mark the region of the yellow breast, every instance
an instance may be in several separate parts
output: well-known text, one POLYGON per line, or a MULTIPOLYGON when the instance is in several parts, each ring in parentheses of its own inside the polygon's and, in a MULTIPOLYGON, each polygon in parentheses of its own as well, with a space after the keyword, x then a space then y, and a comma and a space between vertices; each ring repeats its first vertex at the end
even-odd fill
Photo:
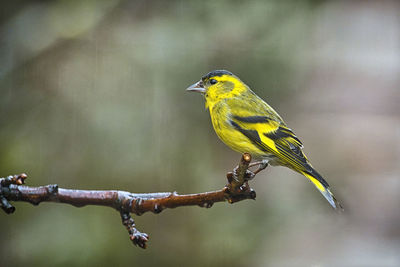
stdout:
POLYGON ((265 155, 265 152, 262 151, 254 144, 244 135, 235 129, 230 123, 230 115, 229 108, 223 100, 219 102, 214 104, 209 107, 210 114, 213 127, 219 138, 228 146, 232 149, 238 152, 243 153, 247 152, 251 154, 256 157, 260 157, 265 155))

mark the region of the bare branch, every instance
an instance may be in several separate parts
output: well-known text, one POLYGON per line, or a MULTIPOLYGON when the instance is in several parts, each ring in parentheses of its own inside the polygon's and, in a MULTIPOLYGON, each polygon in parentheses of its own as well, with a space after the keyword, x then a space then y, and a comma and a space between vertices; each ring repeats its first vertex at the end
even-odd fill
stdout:
POLYGON ((113 208, 120 212, 123 225, 127 228, 130 238, 134 244, 142 248, 146 248, 146 243, 148 239, 148 235, 140 232, 136 229, 134 221, 129 213, 139 215, 150 211, 157 214, 168 208, 174 208, 182 206, 197 206, 209 208, 216 202, 223 202, 226 200, 230 203, 236 202, 247 199, 255 199, 256 195, 255 191, 249 187, 248 181, 256 175, 248 169, 251 159, 250 153, 243 154, 239 164, 233 171, 227 174, 228 184, 220 190, 195 194, 180 195, 175 192, 147 193, 143 194, 112 190, 103 191, 97 190, 80 190, 59 188, 58 185, 49 185, 37 187, 24 186, 27 175, 23 174, 0 178, 0 206, 6 213, 10 214, 15 211, 15 207, 12 206, 9 201, 17 201, 28 202, 34 205, 44 202, 66 203, 78 207, 89 205, 105 206, 113 208))

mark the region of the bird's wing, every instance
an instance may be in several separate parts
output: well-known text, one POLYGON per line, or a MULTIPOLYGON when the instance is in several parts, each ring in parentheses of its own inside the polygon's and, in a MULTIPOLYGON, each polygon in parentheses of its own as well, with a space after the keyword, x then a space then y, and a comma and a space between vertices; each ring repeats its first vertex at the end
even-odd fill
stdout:
POLYGON ((262 151, 273 154, 279 158, 281 162, 299 171, 310 171, 311 168, 306 157, 302 152, 303 144, 290 128, 289 129, 279 115, 267 104, 263 101, 250 101, 247 98, 247 101, 235 101, 235 103, 229 103, 229 106, 235 106, 235 108, 230 110, 229 123, 237 130, 243 134, 262 151), (240 104, 240 108, 236 106, 240 104))
POLYGON ((283 124, 274 120, 267 116, 256 115, 254 116, 241 116, 233 114, 229 119, 229 123, 237 130, 243 134, 261 150, 267 153, 271 153, 280 158, 282 162, 292 166, 299 170, 304 170, 308 165, 307 159, 301 150, 303 147, 302 143, 289 127, 283 124))

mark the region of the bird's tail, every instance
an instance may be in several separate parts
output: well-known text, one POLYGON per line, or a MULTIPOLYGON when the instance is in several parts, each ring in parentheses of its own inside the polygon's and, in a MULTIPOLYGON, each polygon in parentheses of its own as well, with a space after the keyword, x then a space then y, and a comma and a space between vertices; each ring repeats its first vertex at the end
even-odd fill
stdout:
POLYGON ((303 171, 302 174, 308 178, 328 201, 334 209, 341 210, 343 210, 343 208, 340 203, 339 203, 331 192, 328 184, 322 177, 319 173, 312 168, 311 167, 311 171, 307 171, 307 172, 303 171))

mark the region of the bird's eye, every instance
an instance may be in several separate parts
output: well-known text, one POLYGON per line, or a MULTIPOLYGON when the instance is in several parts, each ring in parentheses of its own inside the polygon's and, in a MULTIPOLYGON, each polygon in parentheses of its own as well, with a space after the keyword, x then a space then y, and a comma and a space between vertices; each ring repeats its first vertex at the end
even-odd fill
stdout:
POLYGON ((217 83, 217 80, 213 79, 211 79, 210 82, 211 86, 212 85, 217 83))

